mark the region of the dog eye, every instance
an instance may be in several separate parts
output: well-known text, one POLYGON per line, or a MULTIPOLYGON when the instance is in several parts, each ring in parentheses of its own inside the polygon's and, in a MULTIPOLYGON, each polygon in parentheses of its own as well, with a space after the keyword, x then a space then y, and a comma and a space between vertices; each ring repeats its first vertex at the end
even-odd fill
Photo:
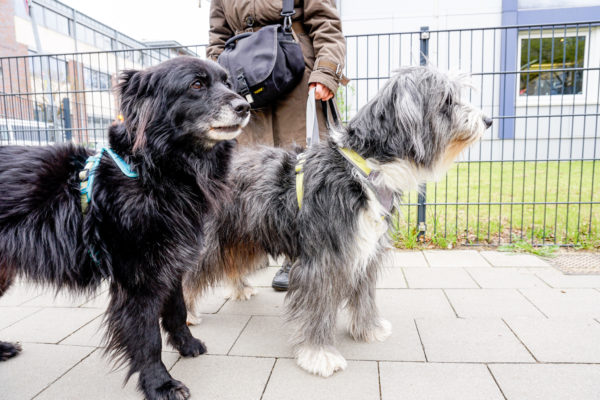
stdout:
POLYGON ((197 90, 202 88, 203 86, 202 82, 200 80, 196 80, 191 84, 191 88, 197 90))

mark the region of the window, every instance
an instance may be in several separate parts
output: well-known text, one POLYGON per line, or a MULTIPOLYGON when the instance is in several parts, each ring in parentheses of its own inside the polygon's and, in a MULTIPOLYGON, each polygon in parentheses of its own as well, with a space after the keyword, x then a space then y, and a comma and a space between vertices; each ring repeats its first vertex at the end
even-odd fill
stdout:
POLYGON ((111 78, 109 74, 103 73, 86 67, 84 70, 84 81, 86 89, 110 89, 111 85, 111 78))
POLYGON ((521 38, 520 77, 519 96, 541 96, 548 95, 581 94, 583 85, 583 70, 585 63, 585 48, 586 36, 537 37, 532 33, 526 38, 521 38))
MULTIPOLYGON (((60 84, 67 84, 67 62, 54 57, 44 56, 36 56, 34 57, 29 57, 30 69, 34 77, 47 79, 52 82, 57 82, 60 84)), ((30 52, 30 55, 35 54, 30 52)))

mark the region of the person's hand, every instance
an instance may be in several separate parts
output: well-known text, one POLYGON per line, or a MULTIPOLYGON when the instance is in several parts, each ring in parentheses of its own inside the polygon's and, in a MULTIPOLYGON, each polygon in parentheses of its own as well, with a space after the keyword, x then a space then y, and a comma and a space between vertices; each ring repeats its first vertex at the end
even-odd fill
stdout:
POLYGON ((334 95, 330 89, 324 85, 320 83, 311 83, 310 85, 309 83, 309 88, 316 88, 315 93, 315 99, 318 100, 326 101, 332 98, 333 98, 334 95))

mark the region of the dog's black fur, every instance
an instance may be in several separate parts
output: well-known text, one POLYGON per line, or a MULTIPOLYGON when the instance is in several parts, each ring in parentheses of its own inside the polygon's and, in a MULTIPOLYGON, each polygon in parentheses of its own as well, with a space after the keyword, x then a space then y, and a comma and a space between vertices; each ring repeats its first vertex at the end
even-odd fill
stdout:
MULTIPOLYGON (((249 105, 230 89, 225 71, 216 64, 189 57, 180 57, 141 71, 128 70, 121 74, 118 90, 125 123, 111 126, 109 136, 111 147, 126 160, 139 175, 137 179, 126 177, 110 157, 105 156, 97 169, 91 202, 86 216, 81 211, 78 175, 91 152, 85 148, 71 145, 48 147, 0 147, 0 296, 6 291, 16 276, 80 293, 93 291, 106 279, 110 285, 110 301, 106 316, 108 349, 120 360, 129 364, 129 375, 140 372, 138 387, 148 399, 186 399, 190 391, 180 382, 172 378, 161 361, 160 318, 170 343, 184 356, 196 356, 207 351, 202 342, 193 337, 185 323, 186 311, 181 288, 181 277, 186 268, 196 264, 202 243, 202 226, 206 214, 217 207, 224 189, 224 182, 233 142, 209 136, 212 124, 225 114, 240 124, 247 122, 249 105), (89 254, 90 248, 98 253, 100 265, 92 261, 89 254)), ((20 349, 18 345, 1 342, 0 359, 16 355, 20 349)))

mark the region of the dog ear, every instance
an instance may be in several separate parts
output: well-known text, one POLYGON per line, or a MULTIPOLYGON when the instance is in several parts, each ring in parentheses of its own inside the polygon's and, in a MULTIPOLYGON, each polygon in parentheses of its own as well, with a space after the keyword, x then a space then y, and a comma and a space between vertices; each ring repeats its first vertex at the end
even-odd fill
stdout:
POLYGON ((403 147, 409 149, 414 160, 420 163, 425 157, 425 147, 422 139, 426 129, 430 128, 424 123, 425 117, 425 100, 420 92, 416 82, 408 75, 402 77, 402 82, 398 81, 395 90, 395 100, 394 109, 396 114, 395 119, 397 123, 403 147))
POLYGON ((147 73, 137 70, 123 70, 120 75, 118 84, 116 88, 118 96, 120 100, 120 107, 132 146, 132 151, 135 152, 143 148, 146 143, 145 131, 153 116, 152 112, 153 108, 152 99, 143 95, 147 90, 146 86, 149 80, 147 73))
POLYGON ((120 73, 118 78, 118 82, 116 88, 117 95, 121 99, 127 94, 137 93, 139 85, 140 79, 139 80, 140 71, 131 69, 132 70, 125 70, 120 73))

